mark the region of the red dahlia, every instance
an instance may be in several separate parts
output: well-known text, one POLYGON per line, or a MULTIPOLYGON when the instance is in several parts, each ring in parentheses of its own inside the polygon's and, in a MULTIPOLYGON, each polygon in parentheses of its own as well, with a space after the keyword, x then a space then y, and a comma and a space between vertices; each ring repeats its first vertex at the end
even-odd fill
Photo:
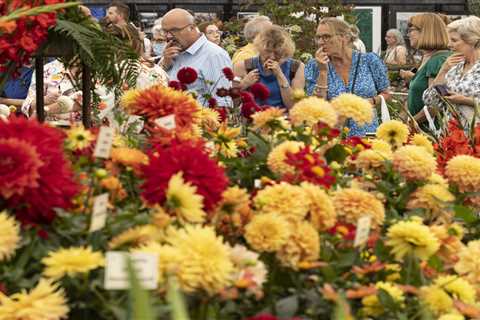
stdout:
POLYGON ((195 82, 198 76, 196 70, 190 67, 184 67, 179 70, 177 74, 177 79, 183 84, 190 84, 194 82, 195 82))
POLYGON ((169 180, 175 174, 182 170, 184 179, 197 187, 197 192, 204 197, 204 206, 207 211, 212 209, 222 199, 221 195, 228 185, 228 181, 223 168, 218 165, 215 161, 211 159, 201 144, 184 141, 180 142, 175 141, 168 147, 157 146, 149 155, 149 164, 143 167, 143 174, 145 181, 141 188, 143 198, 150 204, 163 204, 165 200, 165 195, 169 180))
POLYGON ((73 173, 69 164, 66 160, 63 153, 63 142, 64 136, 62 131, 41 124, 34 120, 28 120, 21 118, 13 118, 8 122, 0 122, 0 196, 23 224, 35 224, 50 223, 55 217, 54 208, 68 209, 71 205, 71 200, 77 192, 78 187, 73 178, 73 173), (11 147, 13 142, 15 147, 11 147))
POLYGON ((228 80, 233 81, 234 77, 234 74, 231 68, 227 67, 226 67, 222 69, 222 71, 224 75, 228 80))
POLYGON ((270 95, 270 91, 267 86, 259 82, 257 82, 250 87, 250 90, 256 99, 262 101, 267 99, 270 95))
POLYGON ((178 91, 182 91, 187 89, 187 87, 185 85, 178 81, 174 80, 170 80, 168 83, 168 85, 169 87, 174 89, 178 91))

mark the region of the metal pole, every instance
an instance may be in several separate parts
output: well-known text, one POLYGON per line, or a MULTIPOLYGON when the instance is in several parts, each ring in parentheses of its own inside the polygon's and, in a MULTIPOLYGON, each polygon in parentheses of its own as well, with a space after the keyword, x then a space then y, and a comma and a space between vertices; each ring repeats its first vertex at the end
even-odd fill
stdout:
POLYGON ((83 68, 82 75, 82 95, 83 93, 82 100, 82 121, 85 128, 91 128, 91 114, 90 110, 91 100, 91 72, 89 67, 84 63, 82 63, 83 68))
POLYGON ((35 57, 35 73, 36 89, 35 87, 36 93, 36 115, 39 122, 45 122, 44 97, 44 70, 43 57, 44 56, 40 55, 35 57))

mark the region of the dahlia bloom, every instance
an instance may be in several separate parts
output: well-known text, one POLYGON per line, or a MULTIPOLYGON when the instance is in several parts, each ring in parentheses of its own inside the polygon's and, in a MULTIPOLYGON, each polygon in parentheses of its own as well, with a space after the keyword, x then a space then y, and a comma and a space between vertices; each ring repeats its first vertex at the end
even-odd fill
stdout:
POLYGON ((289 113, 292 124, 298 126, 304 124, 312 126, 320 122, 327 124, 330 128, 334 128, 337 123, 338 119, 337 113, 330 103, 322 99, 315 97, 308 97, 310 98, 303 99, 295 104, 289 113))
POLYGON ((435 172, 436 166, 435 158, 423 147, 411 145, 407 145, 397 149, 393 155, 393 165, 395 170, 397 171, 408 180, 423 180, 427 179, 435 172))

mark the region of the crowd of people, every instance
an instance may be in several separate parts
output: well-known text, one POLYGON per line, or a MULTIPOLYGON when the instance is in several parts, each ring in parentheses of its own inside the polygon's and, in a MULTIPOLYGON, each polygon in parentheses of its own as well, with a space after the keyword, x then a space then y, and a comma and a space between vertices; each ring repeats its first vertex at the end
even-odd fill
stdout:
MULTIPOLYGON (((151 40, 129 21, 129 7, 121 3, 112 3, 107 10, 106 17, 98 23, 104 30, 128 42, 139 55, 140 72, 137 81, 137 88, 144 88, 156 84, 167 86, 169 81, 177 80, 177 73, 181 68, 190 67, 197 71, 198 78, 186 88, 189 92, 195 92, 201 104, 208 105, 205 96, 214 97, 220 107, 230 108, 233 102, 227 97, 218 95, 216 90, 233 86, 246 90, 259 81, 271 92, 266 99, 256 102, 260 105, 267 105, 289 110, 294 105, 294 90, 305 90, 307 95, 313 95, 329 100, 343 93, 351 93, 369 100, 375 109, 392 98, 387 66, 396 66, 400 68, 400 76, 407 82, 408 97, 405 108, 420 125, 426 127, 433 125, 431 119, 449 102, 467 124, 475 115, 474 106, 480 95, 480 18, 471 16, 450 23, 445 15, 430 13, 421 13, 411 17, 408 23, 408 46, 420 52, 421 58, 418 62, 412 60, 401 31, 394 29, 388 30, 385 36, 386 50, 382 57, 372 52, 368 52, 359 38, 358 28, 338 18, 331 17, 321 19, 316 30, 313 58, 305 63, 295 58, 296 48, 295 43, 288 31, 282 26, 276 25, 266 16, 256 16, 244 25, 243 35, 246 45, 238 49, 231 57, 222 46, 222 24, 217 21, 207 21, 197 23, 193 14, 186 10, 177 8, 170 11, 154 23, 151 40), (225 67, 232 68, 235 77, 232 82, 221 74, 225 67)), ((68 70, 56 60, 47 64, 44 69, 44 90, 45 110, 49 119, 65 118, 72 119, 72 114, 78 111, 81 92, 75 91, 72 79, 76 73, 75 66, 68 70)), ((31 81, 33 72, 26 65, 19 78, 13 79, 5 87, 0 103, 15 106, 27 117, 35 116, 35 81, 31 81)), ((348 119, 347 125, 352 135, 364 136, 376 130, 379 120, 375 117, 372 123, 361 126, 348 119)), ((109 101, 109 108, 114 108, 116 102, 103 91, 104 98, 109 101)))

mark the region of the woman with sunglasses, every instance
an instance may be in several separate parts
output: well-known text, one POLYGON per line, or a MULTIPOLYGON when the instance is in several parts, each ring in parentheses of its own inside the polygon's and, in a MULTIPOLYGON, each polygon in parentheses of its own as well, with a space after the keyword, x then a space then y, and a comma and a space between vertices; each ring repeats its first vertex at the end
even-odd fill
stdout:
MULTIPOLYGON (((306 90, 308 95, 316 95, 325 99, 329 100, 343 93, 351 93, 369 99, 373 107, 380 106, 382 95, 386 100, 390 98, 387 70, 381 59, 375 53, 361 53, 353 49, 354 36, 352 35, 350 25, 342 20, 335 18, 325 18, 320 21, 317 29, 315 39, 319 48, 315 54, 315 58, 310 60, 305 67, 306 90)), ((347 122, 347 126, 350 130, 348 135, 355 136, 364 136, 368 133, 375 132, 378 125, 378 120, 376 116, 371 123, 364 126, 360 126, 350 119, 347 122)))
MULTIPOLYGON (((448 50, 448 36, 445 22, 440 15, 432 13, 421 13, 410 18, 409 23, 408 36, 412 47, 422 51, 422 59, 419 67, 416 73, 409 71, 401 70, 399 75, 403 78, 410 81, 408 95, 408 109, 418 123, 421 124, 426 122, 426 117, 423 110, 424 106, 424 102, 422 96, 425 90, 430 86, 437 75, 442 65, 450 54, 448 50)), ((420 125, 424 128, 427 126, 420 125)))

